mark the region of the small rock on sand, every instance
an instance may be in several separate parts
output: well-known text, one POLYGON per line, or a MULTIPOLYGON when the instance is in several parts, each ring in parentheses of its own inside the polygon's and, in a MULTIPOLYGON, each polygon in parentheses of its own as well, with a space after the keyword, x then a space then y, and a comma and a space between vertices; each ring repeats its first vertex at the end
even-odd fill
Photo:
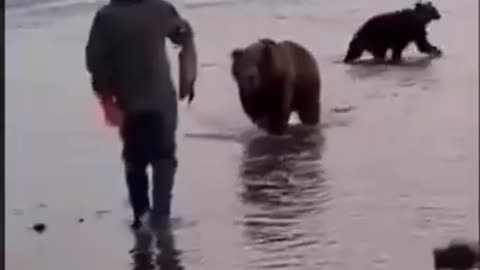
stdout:
POLYGON ((36 206, 39 208, 47 208, 47 205, 43 203, 41 203, 36 206))
POLYGON ((46 229, 46 225, 43 223, 37 223, 32 226, 32 228, 33 230, 40 234, 44 232, 46 229))

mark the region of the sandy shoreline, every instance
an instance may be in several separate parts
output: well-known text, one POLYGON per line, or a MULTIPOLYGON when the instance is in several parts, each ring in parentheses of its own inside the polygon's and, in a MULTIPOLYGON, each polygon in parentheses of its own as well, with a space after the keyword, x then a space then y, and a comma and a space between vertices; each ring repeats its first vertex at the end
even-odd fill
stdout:
MULTIPOLYGON (((286 263, 274 269, 363 269, 431 269, 431 247, 455 237, 478 237, 478 3, 467 1, 462 5, 443 0, 437 3, 446 11, 443 20, 430 26, 431 39, 445 50, 446 56, 424 66, 404 67, 351 67, 333 63, 342 56, 352 32, 365 17, 377 11, 399 7, 400 3, 382 3, 366 4, 361 1, 325 5, 302 3, 269 7, 265 5, 227 5, 180 9, 196 28, 200 64, 197 98, 192 108, 181 105, 181 119, 178 133, 180 166, 176 186, 174 215, 190 225, 176 233, 178 248, 183 252, 182 259, 187 269, 259 269, 269 263, 286 263), (244 151, 259 134, 241 112, 235 87, 229 75, 229 53, 235 46, 242 46, 265 35, 278 39, 292 38, 310 48, 319 61, 323 83, 322 94, 326 141, 319 170, 324 171, 325 183, 318 192, 330 198, 318 213, 300 216, 289 228, 267 227, 260 229, 246 225, 251 218, 261 212, 255 204, 245 204, 239 197, 246 185, 239 175, 239 163, 249 158, 244 151), (251 235, 273 232, 293 242, 263 242, 251 235), (238 142, 189 138, 184 134, 215 134, 233 138, 238 142), (344 105, 355 106, 354 110, 345 114, 333 114, 330 109, 344 105)), ((84 68, 83 51, 94 8, 86 7, 80 11, 59 11, 53 14, 7 15, 6 44, 7 167, 6 194, 6 245, 7 269, 125 269, 131 260, 127 251, 134 246, 126 225, 130 212, 124 201, 126 197, 119 156, 120 147, 114 131, 102 127, 84 68), (47 222, 51 228, 43 235, 34 235, 25 228, 37 221, 47 222), (111 211, 104 217, 97 217, 94 212, 103 209, 111 211), (78 217, 85 217, 85 224, 75 223, 78 217), (13 215, 14 209, 22 209, 23 215, 13 215), (45 209, 37 208, 39 202, 49 206, 45 209)), ((413 48, 407 54, 412 57, 418 56, 413 48)), ((176 71, 176 59, 172 57, 172 70, 176 71)))

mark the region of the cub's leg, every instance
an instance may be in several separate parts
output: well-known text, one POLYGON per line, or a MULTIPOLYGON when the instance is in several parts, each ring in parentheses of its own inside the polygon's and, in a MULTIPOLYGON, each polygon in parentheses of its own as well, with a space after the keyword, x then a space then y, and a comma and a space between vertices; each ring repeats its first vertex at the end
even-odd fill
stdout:
POLYGON ((427 38, 425 33, 424 35, 423 35, 415 40, 415 43, 419 51, 423 53, 435 56, 440 56, 442 55, 442 51, 438 48, 430 43, 427 38))
POLYGON ((396 45, 392 48, 393 52, 392 53, 392 57, 391 62, 393 63, 397 63, 401 62, 402 58, 402 54, 405 48, 406 48, 406 44, 402 44, 400 45, 396 45))
POLYGON ((388 47, 384 46, 376 46, 378 47, 374 48, 372 52, 371 52, 374 57, 374 60, 377 62, 383 62, 385 59, 386 54, 388 47))

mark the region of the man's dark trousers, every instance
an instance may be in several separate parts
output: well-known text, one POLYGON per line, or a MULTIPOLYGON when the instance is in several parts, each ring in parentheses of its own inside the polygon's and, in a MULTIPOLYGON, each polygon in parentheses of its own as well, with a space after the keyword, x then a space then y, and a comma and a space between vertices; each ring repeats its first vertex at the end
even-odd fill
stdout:
POLYGON ((165 102, 166 106, 155 111, 125 113, 124 121, 120 131, 123 143, 123 158, 125 165, 126 180, 129 192, 129 196, 134 214, 135 222, 139 223, 139 218, 150 209, 150 202, 148 194, 149 184, 149 178, 147 172, 148 165, 152 166, 152 180, 153 184, 152 195, 152 218, 167 218, 170 214, 172 192, 177 165, 176 154, 176 145, 175 136, 178 115, 177 108, 177 102, 174 97, 170 102, 165 102))

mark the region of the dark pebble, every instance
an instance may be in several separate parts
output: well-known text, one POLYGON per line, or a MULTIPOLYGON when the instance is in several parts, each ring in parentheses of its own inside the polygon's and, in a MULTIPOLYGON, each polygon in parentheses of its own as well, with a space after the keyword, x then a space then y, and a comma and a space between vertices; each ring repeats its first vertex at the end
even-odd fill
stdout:
POLYGON ((84 219, 83 218, 79 218, 78 221, 79 223, 83 223, 84 221, 84 219))
POLYGON ((24 213, 24 211, 20 209, 14 209, 13 211, 13 215, 18 216, 22 216, 24 213))
POLYGON ((41 204, 38 204, 38 208, 47 208, 47 205, 43 203, 39 203, 41 204))
POLYGON ((46 230, 46 225, 42 223, 37 223, 33 225, 32 229, 36 231, 36 232, 41 234, 42 233, 46 230))

